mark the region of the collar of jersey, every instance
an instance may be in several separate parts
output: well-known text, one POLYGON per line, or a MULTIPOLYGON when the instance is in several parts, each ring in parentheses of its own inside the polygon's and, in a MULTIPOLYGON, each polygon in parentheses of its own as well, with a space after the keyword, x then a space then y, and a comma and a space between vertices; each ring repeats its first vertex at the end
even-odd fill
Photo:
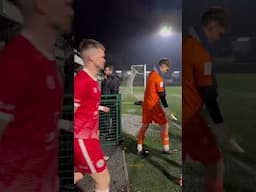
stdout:
POLYGON ((97 81, 97 78, 90 73, 85 67, 83 70, 83 71, 87 73, 93 80, 97 81))
POLYGON ((160 69, 159 65, 157 65, 154 67, 154 71, 156 71, 163 79, 163 75, 160 69))

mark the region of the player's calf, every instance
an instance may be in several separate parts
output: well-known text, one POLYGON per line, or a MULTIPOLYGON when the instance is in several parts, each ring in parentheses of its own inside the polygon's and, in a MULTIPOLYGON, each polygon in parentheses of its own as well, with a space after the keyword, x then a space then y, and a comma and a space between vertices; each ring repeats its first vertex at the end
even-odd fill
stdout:
POLYGON ((92 178, 94 179, 96 186, 96 192, 109 192, 110 184, 110 175, 108 169, 106 168, 103 172, 99 173, 92 174, 92 178))

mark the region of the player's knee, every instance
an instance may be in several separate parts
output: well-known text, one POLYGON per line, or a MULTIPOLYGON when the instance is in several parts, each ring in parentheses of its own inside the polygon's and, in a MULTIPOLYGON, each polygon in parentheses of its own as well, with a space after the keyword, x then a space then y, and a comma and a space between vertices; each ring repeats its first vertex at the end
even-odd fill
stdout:
POLYGON ((160 127, 161 131, 162 132, 168 132, 169 128, 169 126, 167 122, 166 124, 164 124, 160 126, 161 128, 160 127))
POLYGON ((79 181, 83 179, 83 174, 79 172, 75 172, 74 175, 74 184, 78 183, 79 181))

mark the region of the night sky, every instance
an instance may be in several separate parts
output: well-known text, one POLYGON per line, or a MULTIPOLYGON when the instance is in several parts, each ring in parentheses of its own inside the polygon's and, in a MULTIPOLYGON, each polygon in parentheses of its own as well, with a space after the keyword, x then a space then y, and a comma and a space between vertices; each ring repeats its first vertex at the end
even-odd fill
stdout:
POLYGON ((173 64, 173 70, 181 70, 181 5, 181 0, 123 0, 112 0, 102 1, 96 0, 92 1, 76 0, 75 3, 75 19, 74 23, 75 39, 75 47, 77 47, 82 38, 92 38, 101 42, 106 46, 107 63, 114 65, 118 69, 129 69, 131 64, 147 64, 149 71, 162 57, 169 57, 173 64), (171 25, 173 29, 173 35, 169 37, 165 38, 159 36, 158 32, 160 27, 165 24, 171 25))
POLYGON ((250 0, 198 0, 194 1, 188 0, 183 0, 182 5, 182 9, 183 11, 182 16, 183 28, 185 29, 189 26, 198 23, 201 15, 204 10, 211 6, 221 6, 225 8, 228 13, 229 17, 230 23, 229 35, 235 38, 243 36, 247 37, 248 36, 256 36, 256 25, 252 23, 256 17, 256 1, 250 0))
POLYGON ((75 19, 74 23, 75 41, 75 47, 77 48, 79 43, 82 38, 93 38, 103 43, 106 47, 107 63, 113 65, 118 69, 129 69, 131 64, 147 64, 149 70, 163 57, 169 57, 173 64, 173 70, 181 70, 181 42, 182 38, 181 31, 185 32, 188 27, 199 23, 202 12, 211 6, 222 5, 227 11, 230 17, 230 28, 223 41, 219 42, 219 54, 230 54, 231 41, 239 37, 256 37, 256 25, 252 24, 256 16, 256 3, 252 0, 197 0, 195 1, 189 0, 109 0, 105 1, 101 0, 75 0, 75 19), (171 25, 174 31, 173 35, 167 38, 160 37, 158 33, 160 27, 165 24, 171 25))
MULTIPOLYGON (((256 1, 250 0, 198 0, 194 1, 188 0, 182 0, 182 30, 184 35, 189 26, 191 26, 199 24, 201 15, 206 9, 212 6, 221 6, 227 11, 229 18, 229 27, 223 39, 215 44, 214 54, 217 56, 225 56, 229 55, 234 54, 234 49, 232 49, 232 42, 241 37, 247 37, 255 39, 256 37, 256 25, 253 24, 256 17, 256 1)), ((242 69, 247 68, 245 71, 252 72, 256 72, 256 67, 255 63, 256 59, 256 41, 254 41, 241 43, 239 47, 240 51, 236 51, 236 63, 248 63, 248 65, 241 66, 237 66, 237 71, 241 71, 242 69), (244 54, 245 50, 250 50, 244 54)))

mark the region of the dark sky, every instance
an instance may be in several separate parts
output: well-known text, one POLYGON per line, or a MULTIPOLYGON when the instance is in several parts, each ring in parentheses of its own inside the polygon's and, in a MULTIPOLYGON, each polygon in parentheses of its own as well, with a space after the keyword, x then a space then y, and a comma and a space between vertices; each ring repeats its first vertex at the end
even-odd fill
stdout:
POLYGON ((118 69, 129 69, 129 65, 134 64, 147 64, 150 70, 162 57, 166 57, 170 58, 173 64, 173 69, 178 71, 181 67, 181 0, 110 0, 104 1, 95 0, 91 1, 77 0, 75 2, 75 20, 74 24, 75 38, 75 47, 77 47, 79 42, 82 38, 92 38, 102 42, 106 46, 107 62, 114 65, 118 69), (165 38, 158 36, 159 27, 165 24, 171 25, 174 31, 172 36, 165 38))
POLYGON ((230 29, 229 33, 231 37, 250 36, 256 36, 256 26, 254 21, 256 18, 256 0, 198 0, 194 1, 190 0, 183 0, 182 3, 183 8, 182 19, 184 29, 191 25, 198 23, 201 15, 204 10, 211 6, 218 6, 220 5, 226 9, 229 15, 230 19, 230 29))

